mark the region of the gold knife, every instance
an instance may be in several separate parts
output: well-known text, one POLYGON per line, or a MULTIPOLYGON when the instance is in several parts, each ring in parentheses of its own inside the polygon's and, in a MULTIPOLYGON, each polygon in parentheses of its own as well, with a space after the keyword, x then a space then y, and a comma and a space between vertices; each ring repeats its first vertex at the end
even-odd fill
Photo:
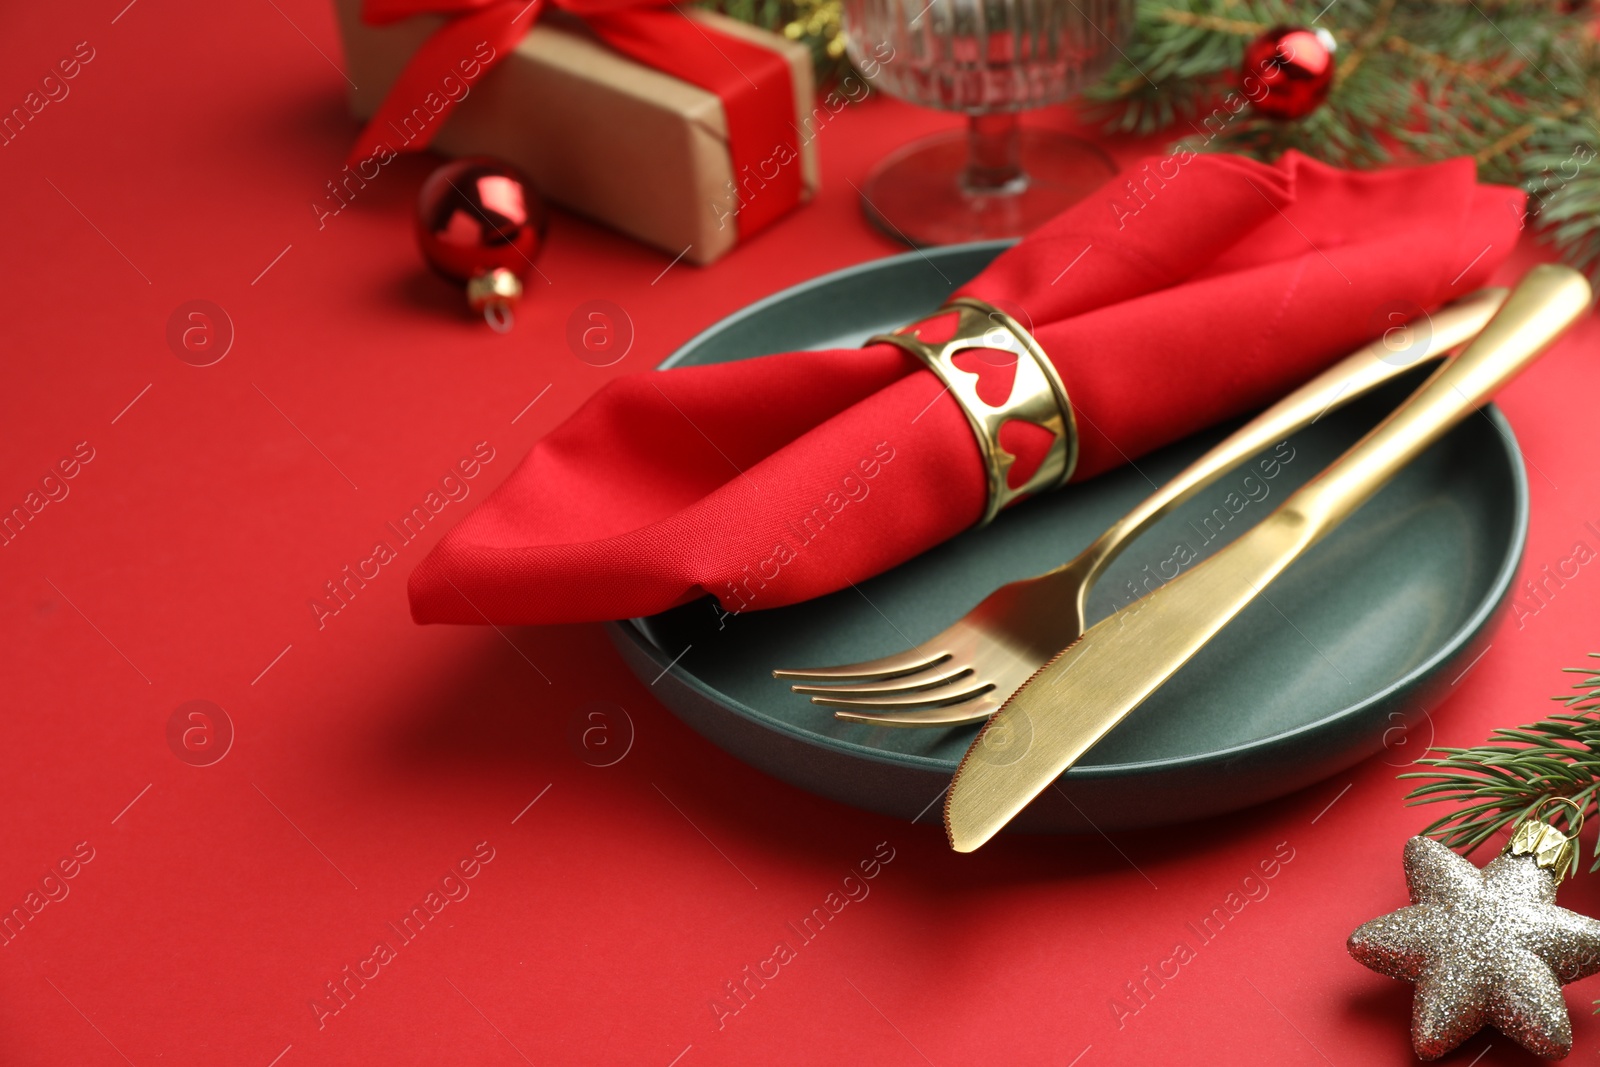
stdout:
POLYGON ((1208 559, 1093 627, 1025 682, 979 732, 959 765, 945 802, 944 821, 951 847, 964 853, 978 849, 1184 664, 1275 577, 1370 498, 1399 471, 1545 351, 1590 306, 1590 287, 1582 275, 1564 266, 1544 265, 1531 269, 1491 321, 1461 355, 1443 364, 1395 411, 1270 515, 1208 559))

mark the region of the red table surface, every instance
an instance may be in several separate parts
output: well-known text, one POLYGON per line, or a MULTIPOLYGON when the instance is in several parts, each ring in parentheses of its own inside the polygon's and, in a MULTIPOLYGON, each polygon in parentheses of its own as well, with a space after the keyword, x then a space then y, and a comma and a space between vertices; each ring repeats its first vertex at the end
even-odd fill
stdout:
MULTIPOLYGON (((685 728, 626 671, 597 625, 510 630, 412 625, 404 577, 448 525, 508 474, 522 453, 611 376, 648 369, 692 334, 750 301, 819 273, 898 251, 861 221, 852 187, 888 148, 956 120, 879 100, 839 116, 818 135, 826 185, 817 202, 710 269, 697 269, 561 213, 515 332, 498 336, 459 312, 460 294, 421 269, 408 222, 427 157, 397 161, 320 231, 313 208, 352 138, 331 11, 317 0, 206 4, 191 0, 97 0, 83 5, 13 5, 0 21, 0 106, 9 111, 83 41, 94 58, 0 155, 5 221, 2 504, 9 511, 76 449, 94 456, 2 552, 6 731, 0 789, 0 909, 44 904, 0 949, 0 1062, 22 1064, 615 1064, 854 1063, 891 1064, 1406 1063, 1410 990, 1351 962, 1343 940, 1358 923, 1404 903, 1399 849, 1428 816, 1404 806, 1395 770, 1429 743, 1465 744, 1548 711, 1564 667, 1599 645, 1600 574, 1585 566, 1536 612, 1506 618, 1450 703, 1375 759, 1282 801, 1209 823, 1083 839, 1001 838, 974 856, 951 853, 933 819, 912 826, 807 795, 737 762, 685 728), (494 454, 470 488, 321 628, 307 604, 482 441, 494 454), (631 353, 602 370, 577 360, 564 341, 568 315, 591 298, 616 301, 637 327, 631 353), (193 298, 221 304, 237 331, 226 358, 202 369, 178 361, 165 340, 169 315, 193 298), (200 768, 177 759, 166 738, 174 708, 198 698, 224 707, 237 735, 222 761, 200 768), (624 706, 637 733, 625 759, 590 767, 568 739, 574 714, 596 698, 624 706), (1274 855, 1281 861, 1222 932, 1203 945, 1191 929, 1274 855), (393 928, 432 893, 437 914, 409 941, 393 928), (830 904, 840 909, 809 942, 790 925, 830 904), (1154 979, 1181 939, 1198 949, 1173 977, 1154 979)), ((1600 388, 1591 320, 1502 397, 1530 466, 1533 518, 1524 576, 1600 542, 1600 485, 1586 400, 1600 388)), ((1600 1046, 1592 980, 1569 991, 1579 1056, 1600 1046)), ((1454 1062, 1529 1063, 1509 1040, 1486 1030, 1454 1062)), ((1567 884, 1567 905, 1600 914, 1600 876, 1567 884)), ((1507 280, 1541 254, 1527 246, 1507 280)))

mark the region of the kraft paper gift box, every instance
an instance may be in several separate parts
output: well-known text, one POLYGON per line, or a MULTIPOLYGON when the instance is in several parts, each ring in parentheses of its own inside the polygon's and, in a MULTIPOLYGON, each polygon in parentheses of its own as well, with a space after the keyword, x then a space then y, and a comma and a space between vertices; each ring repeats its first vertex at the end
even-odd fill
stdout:
MULTIPOLYGON (((736 185, 723 104, 717 95, 635 62, 595 39, 576 18, 553 11, 544 13, 513 51, 475 82, 435 136, 431 147, 450 156, 490 155, 522 168, 545 198, 698 265, 711 263, 738 244, 736 185)), ((351 82, 350 103, 353 114, 364 120, 372 117, 414 50, 444 22, 440 16, 422 15, 384 26, 371 26, 361 21, 361 0, 334 0, 351 82)), ((781 54, 791 71, 803 202, 813 196, 820 178, 813 139, 806 137, 815 95, 812 61, 807 47, 715 13, 691 9, 688 17, 781 54)))

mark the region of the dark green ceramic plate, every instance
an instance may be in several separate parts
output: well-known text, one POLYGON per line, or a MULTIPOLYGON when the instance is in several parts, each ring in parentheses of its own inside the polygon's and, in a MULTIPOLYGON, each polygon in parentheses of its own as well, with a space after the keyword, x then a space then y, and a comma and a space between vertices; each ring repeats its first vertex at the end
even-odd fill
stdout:
MULTIPOLYGON (((1493 407, 1468 419, 1288 571, 1175 676, 1024 813, 1017 829, 1066 832, 1154 825, 1215 815, 1284 795, 1376 753, 1397 767, 1415 760, 1432 741, 1431 713, 1481 654, 1487 627, 1507 594, 1523 549, 1528 515, 1527 481, 1509 425, 1493 407)), ((971 531, 860 586, 802 604, 722 619, 707 599, 654 617, 612 624, 613 637, 630 666, 690 726, 735 756, 801 788, 860 807, 909 819, 937 820, 939 798, 976 729, 914 730, 841 724, 770 676, 769 669, 858 661, 896 651, 939 632, 995 587, 1066 561, 1151 490, 1229 431, 1225 425, 1138 460, 1139 472, 1127 467, 1011 509, 986 529, 971 531)), ((766 299, 708 329, 662 366, 713 363, 792 349, 847 346, 926 314, 1005 247, 990 242, 901 255, 828 275, 766 299)), ((1091 619, 1127 601, 1127 583, 1185 543, 1206 555, 1263 515, 1354 441, 1414 386, 1415 377, 1329 415, 1288 442, 1275 477, 1252 482, 1256 496, 1223 527, 1201 523, 1231 491, 1242 491, 1243 470, 1218 482, 1130 546, 1090 595, 1091 619)))

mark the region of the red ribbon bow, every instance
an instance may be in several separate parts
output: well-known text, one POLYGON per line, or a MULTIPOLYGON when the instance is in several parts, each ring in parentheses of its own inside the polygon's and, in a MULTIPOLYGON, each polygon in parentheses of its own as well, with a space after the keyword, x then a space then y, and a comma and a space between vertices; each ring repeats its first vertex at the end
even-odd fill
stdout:
POLYGON ((376 26, 423 14, 454 16, 424 42, 410 60, 354 146, 349 159, 353 164, 379 153, 425 149, 470 85, 519 44, 546 3, 578 16, 606 44, 640 63, 715 94, 724 105, 735 188, 728 190, 727 205, 742 204, 735 218, 741 236, 746 238, 798 203, 802 190, 792 77, 788 62, 779 52, 716 31, 689 18, 667 0, 363 0, 363 20, 376 26), (751 180, 759 182, 760 196, 751 195, 751 180))

